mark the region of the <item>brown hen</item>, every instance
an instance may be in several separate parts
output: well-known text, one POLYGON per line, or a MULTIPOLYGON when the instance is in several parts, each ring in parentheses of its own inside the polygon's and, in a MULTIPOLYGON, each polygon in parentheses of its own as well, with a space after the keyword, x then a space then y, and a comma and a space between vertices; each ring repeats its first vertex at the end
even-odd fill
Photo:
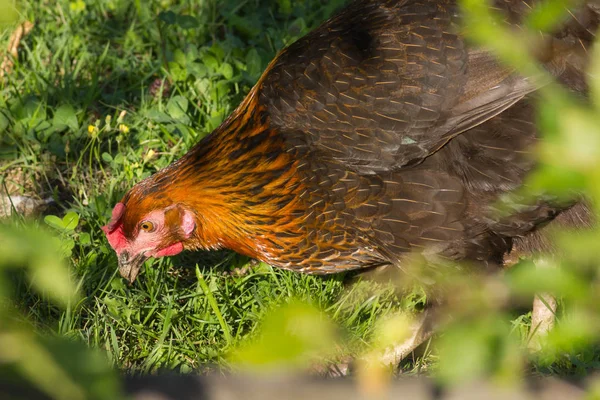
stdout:
MULTIPOLYGON (((401 266, 407 254, 417 251, 431 259, 464 260, 487 267, 501 264, 515 237, 524 236, 568 207, 541 200, 514 215, 500 219, 491 207, 501 194, 518 189, 535 163, 527 154, 536 140, 531 99, 541 84, 535 77, 524 77, 499 64, 485 49, 469 45, 460 34, 460 13, 454 0, 358 0, 280 53, 237 109, 213 132, 179 160, 133 187, 115 207, 110 223, 103 228, 118 256, 120 273, 133 283, 145 258, 173 255, 183 250, 228 248, 278 267, 309 273, 330 273, 390 264, 401 266)), ((575 91, 586 93, 585 75, 586 53, 598 24, 598 8, 584 4, 560 30, 544 37, 538 58, 551 73, 575 91)), ((516 25, 534 1, 497 0, 495 6, 506 15, 506 23, 516 25)))

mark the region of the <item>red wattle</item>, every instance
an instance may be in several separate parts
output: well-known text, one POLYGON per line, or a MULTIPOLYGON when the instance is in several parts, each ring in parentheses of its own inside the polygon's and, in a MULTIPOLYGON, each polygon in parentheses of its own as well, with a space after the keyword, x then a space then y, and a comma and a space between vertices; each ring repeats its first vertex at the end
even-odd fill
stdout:
POLYGON ((106 236, 111 247, 119 254, 127 245, 127 240, 124 235, 122 225, 119 225, 117 229, 111 229, 110 225, 108 226, 104 226, 101 228, 104 232, 106 236))
POLYGON ((160 250, 153 254, 151 255, 156 258, 160 257, 171 256, 178 254, 183 251, 183 244, 180 242, 174 244, 160 250))

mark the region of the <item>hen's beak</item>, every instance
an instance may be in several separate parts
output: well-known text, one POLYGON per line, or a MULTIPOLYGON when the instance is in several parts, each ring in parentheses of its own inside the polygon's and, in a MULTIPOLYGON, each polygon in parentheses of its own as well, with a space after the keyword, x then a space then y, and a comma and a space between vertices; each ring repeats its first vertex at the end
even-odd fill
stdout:
POLYGON ((119 271, 122 277, 128 280, 131 285, 134 282, 138 275, 140 271, 142 265, 148 257, 141 253, 131 257, 127 251, 123 251, 118 257, 119 271))

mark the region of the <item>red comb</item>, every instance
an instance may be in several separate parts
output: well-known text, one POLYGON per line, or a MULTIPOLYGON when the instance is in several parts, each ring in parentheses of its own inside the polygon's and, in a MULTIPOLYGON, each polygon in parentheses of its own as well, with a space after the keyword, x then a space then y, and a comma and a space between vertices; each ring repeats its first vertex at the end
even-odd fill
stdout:
POLYGON ((115 206, 112 211, 111 219, 109 223, 104 227, 103 228, 104 231, 108 233, 114 231, 117 227, 118 224, 125 210, 125 205, 120 202, 115 205, 115 206))

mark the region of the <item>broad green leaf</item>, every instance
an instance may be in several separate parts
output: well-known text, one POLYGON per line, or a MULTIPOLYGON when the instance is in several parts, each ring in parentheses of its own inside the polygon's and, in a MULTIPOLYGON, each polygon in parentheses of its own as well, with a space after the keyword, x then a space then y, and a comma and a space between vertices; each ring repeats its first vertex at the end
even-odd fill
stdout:
POLYGON ((226 115, 225 111, 223 110, 219 110, 221 111, 216 111, 212 112, 208 120, 208 122, 207 127, 212 130, 216 129, 223 121, 225 119, 226 115))
POLYGON ((177 14, 176 14, 172 11, 167 11, 165 12, 160 12, 158 16, 159 20, 160 20, 169 25, 175 24, 177 20, 177 14))
POLYGON ((205 65, 195 62, 190 62, 186 64, 187 71, 196 78, 201 78, 205 77, 208 73, 208 69, 205 65))
POLYGON ((230 63, 225 63, 221 65, 220 70, 220 71, 223 75, 225 79, 232 79, 234 71, 233 72, 233 68, 230 63))
POLYGON ((171 121, 171 119, 167 113, 160 111, 155 108, 151 109, 146 111, 145 113, 145 117, 155 122, 162 123, 167 123, 171 121))
POLYGON ((187 67, 183 66, 183 67, 179 64, 175 62, 169 62, 168 65, 170 74, 175 81, 185 81, 188 75, 187 67))
POLYGON ((185 54, 182 50, 178 49, 173 53, 173 60, 180 65, 180 66, 185 67, 186 63, 187 63, 187 59, 185 54))
POLYGON ((44 222, 48 225, 55 229, 62 230, 64 229, 63 220, 60 218, 56 216, 52 215, 48 215, 44 217, 44 222))
POLYGON ((186 29, 193 29, 198 27, 199 25, 198 21, 195 17, 188 15, 179 15, 177 18, 177 23, 181 28, 186 29))
POLYGON ((201 60, 206 67, 213 72, 218 71, 219 67, 219 63, 215 57, 209 54, 205 54, 201 59, 201 60))
POLYGON ((75 131, 79 128, 79 124, 77 118, 75 110, 71 105, 65 104, 58 107, 54 113, 53 123, 56 127, 65 126, 75 131))
POLYGON ((84 245, 89 245, 91 242, 91 237, 89 233, 85 232, 84 232, 79 235, 79 244, 84 245))
POLYGON ((220 43, 221 42, 215 41, 210 48, 210 52, 214 55, 220 64, 223 60, 225 56, 225 51, 220 43))
POLYGON ((77 226, 79 222, 79 216, 77 213, 73 212, 68 212, 63 218, 63 225, 65 229, 65 230, 70 231, 74 230, 77 226))
POLYGON ((30 126, 35 125, 38 121, 42 121, 46 119, 46 105, 42 102, 35 96, 28 96, 21 103, 20 101, 15 104, 11 110, 15 116, 17 120, 24 122, 28 122, 30 126))
POLYGON ((262 71, 262 62, 257 50, 253 48, 247 53, 246 58, 247 70, 248 74, 253 77, 258 78, 262 71))
POLYGON ((182 96, 174 96, 168 101, 166 108, 169 115, 174 119, 183 123, 189 122, 189 118, 187 114, 187 111, 189 104, 188 100, 182 96))

